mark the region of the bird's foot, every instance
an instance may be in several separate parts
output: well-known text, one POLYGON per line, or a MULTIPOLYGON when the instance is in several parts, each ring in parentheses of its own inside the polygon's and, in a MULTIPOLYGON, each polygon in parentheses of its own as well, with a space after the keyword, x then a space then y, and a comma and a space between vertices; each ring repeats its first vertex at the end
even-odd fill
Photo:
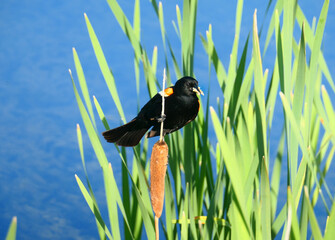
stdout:
POLYGON ((156 118, 157 121, 160 122, 160 123, 165 121, 166 117, 165 113, 164 115, 163 115, 160 117, 156 118))

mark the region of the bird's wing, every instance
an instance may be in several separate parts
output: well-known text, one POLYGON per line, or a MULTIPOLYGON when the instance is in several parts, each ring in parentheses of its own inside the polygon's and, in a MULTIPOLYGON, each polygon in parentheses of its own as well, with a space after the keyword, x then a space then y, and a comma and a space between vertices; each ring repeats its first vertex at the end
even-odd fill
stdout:
POLYGON ((158 93, 152 98, 143 106, 138 115, 138 118, 142 118, 148 120, 153 120, 158 118, 161 116, 162 100, 162 96, 158 93))
POLYGON ((165 103, 165 107, 168 103, 170 99, 171 101, 174 95, 174 91, 173 87, 169 87, 164 90, 159 92, 144 105, 140 111, 137 117, 152 122, 152 121, 157 122, 158 119, 161 118, 162 104, 162 96, 164 93, 165 103))

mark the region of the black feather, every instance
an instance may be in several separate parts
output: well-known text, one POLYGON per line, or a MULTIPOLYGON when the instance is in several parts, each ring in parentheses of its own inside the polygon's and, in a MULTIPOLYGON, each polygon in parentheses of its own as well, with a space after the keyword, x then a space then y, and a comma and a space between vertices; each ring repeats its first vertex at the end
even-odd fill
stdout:
POLYGON ((133 146, 137 145, 140 140, 149 128, 151 126, 145 127, 143 126, 141 127, 142 124, 135 118, 130 122, 126 124, 116 128, 109 130, 106 131, 102 133, 107 142, 116 143, 119 145, 124 146, 133 146))
MULTIPOLYGON (((196 92, 202 93, 198 86, 198 81, 191 77, 184 77, 176 82, 175 86, 169 88, 161 93, 164 94, 165 104, 165 113, 166 117, 164 123, 163 135, 171 133, 181 128, 193 120, 197 116, 199 109, 199 101, 196 92)), ((158 93, 146 103, 135 118, 128 123, 122 126, 106 131, 102 133, 107 142, 111 142, 121 146, 133 146, 137 145, 146 132, 152 127, 151 131, 147 135, 148 138, 160 135, 162 99, 162 95, 158 93)))
POLYGON ((144 135, 147 132, 148 128, 141 128, 143 129, 138 129, 130 131, 123 135, 120 139, 116 141, 116 144, 122 146, 135 146, 139 143, 141 139, 144 135))

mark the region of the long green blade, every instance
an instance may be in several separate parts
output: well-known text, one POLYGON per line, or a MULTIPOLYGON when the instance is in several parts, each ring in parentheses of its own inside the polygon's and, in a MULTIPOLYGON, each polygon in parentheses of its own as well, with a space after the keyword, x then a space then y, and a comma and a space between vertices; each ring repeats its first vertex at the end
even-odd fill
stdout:
POLYGON ((106 83, 116 106, 121 119, 124 122, 126 122, 125 116, 121 105, 116 86, 115 82, 114 77, 110 69, 106 60, 103 52, 97 37, 91 24, 86 14, 85 15, 85 19, 87 26, 88 31, 95 54, 100 68, 103 75, 106 83))
POLYGON ((16 239, 17 223, 17 217, 13 217, 9 228, 6 236, 6 240, 14 240, 16 239))

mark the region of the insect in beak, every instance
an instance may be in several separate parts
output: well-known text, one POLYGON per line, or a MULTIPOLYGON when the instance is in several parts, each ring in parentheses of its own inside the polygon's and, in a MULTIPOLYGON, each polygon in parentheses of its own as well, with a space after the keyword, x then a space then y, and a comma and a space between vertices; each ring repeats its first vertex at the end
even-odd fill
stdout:
POLYGON ((193 87, 193 91, 199 94, 204 95, 203 91, 202 91, 199 86, 198 88, 193 87))

